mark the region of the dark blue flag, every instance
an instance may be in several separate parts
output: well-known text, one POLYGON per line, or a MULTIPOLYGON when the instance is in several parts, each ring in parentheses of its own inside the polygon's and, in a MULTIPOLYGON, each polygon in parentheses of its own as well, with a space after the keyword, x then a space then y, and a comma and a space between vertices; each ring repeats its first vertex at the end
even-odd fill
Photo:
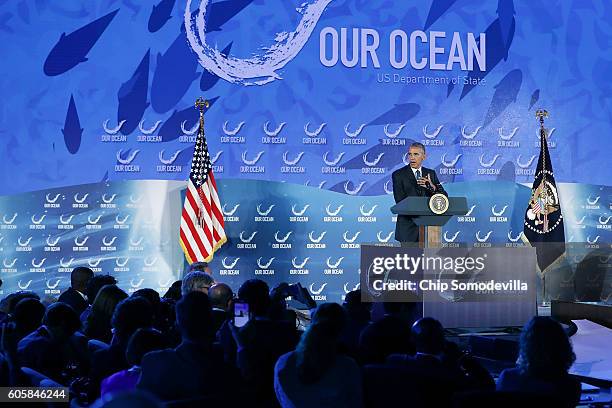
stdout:
POLYGON ((563 255, 565 251, 565 241, 563 217, 548 147, 546 130, 543 126, 543 119, 548 114, 543 111, 538 111, 541 126, 540 131, 540 152, 533 184, 531 197, 526 210, 524 222, 524 235, 531 245, 536 248, 537 260, 540 271, 544 272, 547 268, 563 255))

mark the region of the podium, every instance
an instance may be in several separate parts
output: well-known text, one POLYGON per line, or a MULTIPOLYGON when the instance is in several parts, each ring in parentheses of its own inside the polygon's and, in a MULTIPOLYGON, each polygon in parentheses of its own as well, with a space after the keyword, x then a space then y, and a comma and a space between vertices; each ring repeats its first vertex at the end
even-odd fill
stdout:
POLYGON ((464 215, 468 212, 467 199, 464 197, 448 197, 449 203, 449 208, 442 214, 438 215, 432 212, 429 207, 429 197, 410 196, 406 198, 398 203, 391 207, 391 213, 399 215, 405 215, 412 216, 412 219, 419 228, 419 245, 422 247, 439 247, 441 243, 441 226, 445 225, 452 216, 464 215))

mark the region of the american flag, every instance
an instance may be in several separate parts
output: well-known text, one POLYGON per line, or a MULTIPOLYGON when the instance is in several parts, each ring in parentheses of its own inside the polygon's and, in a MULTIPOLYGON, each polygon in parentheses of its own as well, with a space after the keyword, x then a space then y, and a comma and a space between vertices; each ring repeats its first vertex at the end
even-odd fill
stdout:
POLYGON ((536 199, 534 202, 533 207, 533 211, 535 214, 539 214, 541 212, 541 208, 540 204, 539 199, 536 199))
POLYGON ((215 251, 226 242, 226 235, 224 229, 224 222, 208 149, 204 133, 203 114, 201 110, 200 117, 200 123, 191 168, 181 220, 180 233, 180 243, 189 263, 198 262, 207 262, 211 260, 215 251))

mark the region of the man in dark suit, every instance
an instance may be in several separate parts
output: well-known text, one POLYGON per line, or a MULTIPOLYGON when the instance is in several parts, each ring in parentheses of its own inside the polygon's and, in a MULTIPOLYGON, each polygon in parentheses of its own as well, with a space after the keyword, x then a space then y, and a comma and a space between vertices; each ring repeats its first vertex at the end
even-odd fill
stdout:
POLYGON ((20 366, 33 369, 61 384, 68 385, 74 375, 82 374, 87 371, 87 339, 76 331, 80 328, 80 322, 78 316, 70 306, 61 302, 56 302, 48 307, 40 327, 19 341, 17 348, 17 355, 20 366))
POLYGON ((97 395, 99 391, 98 387, 102 380, 111 375, 119 371, 129 368, 126 356, 126 352, 127 346, 132 335, 140 328, 148 328, 152 326, 154 313, 153 308, 148 300, 143 297, 137 296, 132 296, 121 301, 116 307, 112 317, 112 325, 114 333, 111 345, 107 348, 94 352, 91 358, 92 364, 90 377, 94 382, 95 386, 92 391, 97 395))
POLYGON ((232 316, 232 312, 231 308, 234 295, 232 289, 227 284, 221 283, 217 283, 210 287, 208 293, 211 306, 212 326, 213 333, 217 332, 225 321, 232 316))
POLYGON ((228 377, 220 350, 215 351, 213 345, 213 337, 211 331, 211 317, 209 300, 207 295, 198 291, 192 291, 183 296, 176 305, 176 319, 182 338, 180 345, 174 349, 170 349, 150 352, 143 357, 141 366, 142 370, 137 388, 149 391, 163 401, 202 397, 211 397, 215 395, 223 395, 227 387, 236 385, 235 378, 228 377))
POLYGON ((376 321, 369 323, 360 333, 358 346, 359 354, 359 358, 362 364, 382 364, 389 355, 397 353, 411 355, 415 354, 414 345, 411 338, 411 330, 412 324, 416 321, 420 304, 411 302, 383 302, 385 313, 384 317, 376 321))
POLYGON ((445 340, 444 329, 440 322, 430 316, 420 319, 413 324, 411 330, 412 340, 417 351, 414 356, 403 354, 393 354, 387 358, 387 364, 405 369, 417 374, 423 378, 429 379, 431 383, 439 385, 442 392, 442 383, 449 387, 447 391, 486 390, 493 390, 495 386, 493 379, 486 369, 471 357, 461 353, 456 344, 445 340))
MULTIPOLYGON (((416 142, 411 144, 408 153, 409 165, 397 170, 392 174, 393 190, 395 202, 397 203, 409 196, 423 196, 430 197, 434 194, 438 193, 447 194, 437 177, 435 170, 422 167, 422 162, 426 159, 425 146, 420 143, 416 142)), ((400 242, 419 242, 419 233, 418 228, 410 216, 398 215, 396 224, 395 239, 400 242)))
POLYGON ((93 298, 88 300, 86 295, 88 283, 93 276, 93 271, 89 268, 80 266, 73 269, 71 276, 71 287, 62 293, 57 301, 65 303, 71 306, 79 317, 85 309, 86 309, 90 302, 93 302, 93 298))

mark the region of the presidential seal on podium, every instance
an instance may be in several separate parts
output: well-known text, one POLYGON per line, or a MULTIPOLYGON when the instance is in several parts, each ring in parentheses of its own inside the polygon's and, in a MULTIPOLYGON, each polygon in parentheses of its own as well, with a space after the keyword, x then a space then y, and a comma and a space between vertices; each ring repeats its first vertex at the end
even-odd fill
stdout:
POLYGON ((432 212, 437 215, 444 214, 448 210, 449 206, 449 201, 447 196, 441 193, 437 193, 430 197, 429 202, 429 207, 432 212))

